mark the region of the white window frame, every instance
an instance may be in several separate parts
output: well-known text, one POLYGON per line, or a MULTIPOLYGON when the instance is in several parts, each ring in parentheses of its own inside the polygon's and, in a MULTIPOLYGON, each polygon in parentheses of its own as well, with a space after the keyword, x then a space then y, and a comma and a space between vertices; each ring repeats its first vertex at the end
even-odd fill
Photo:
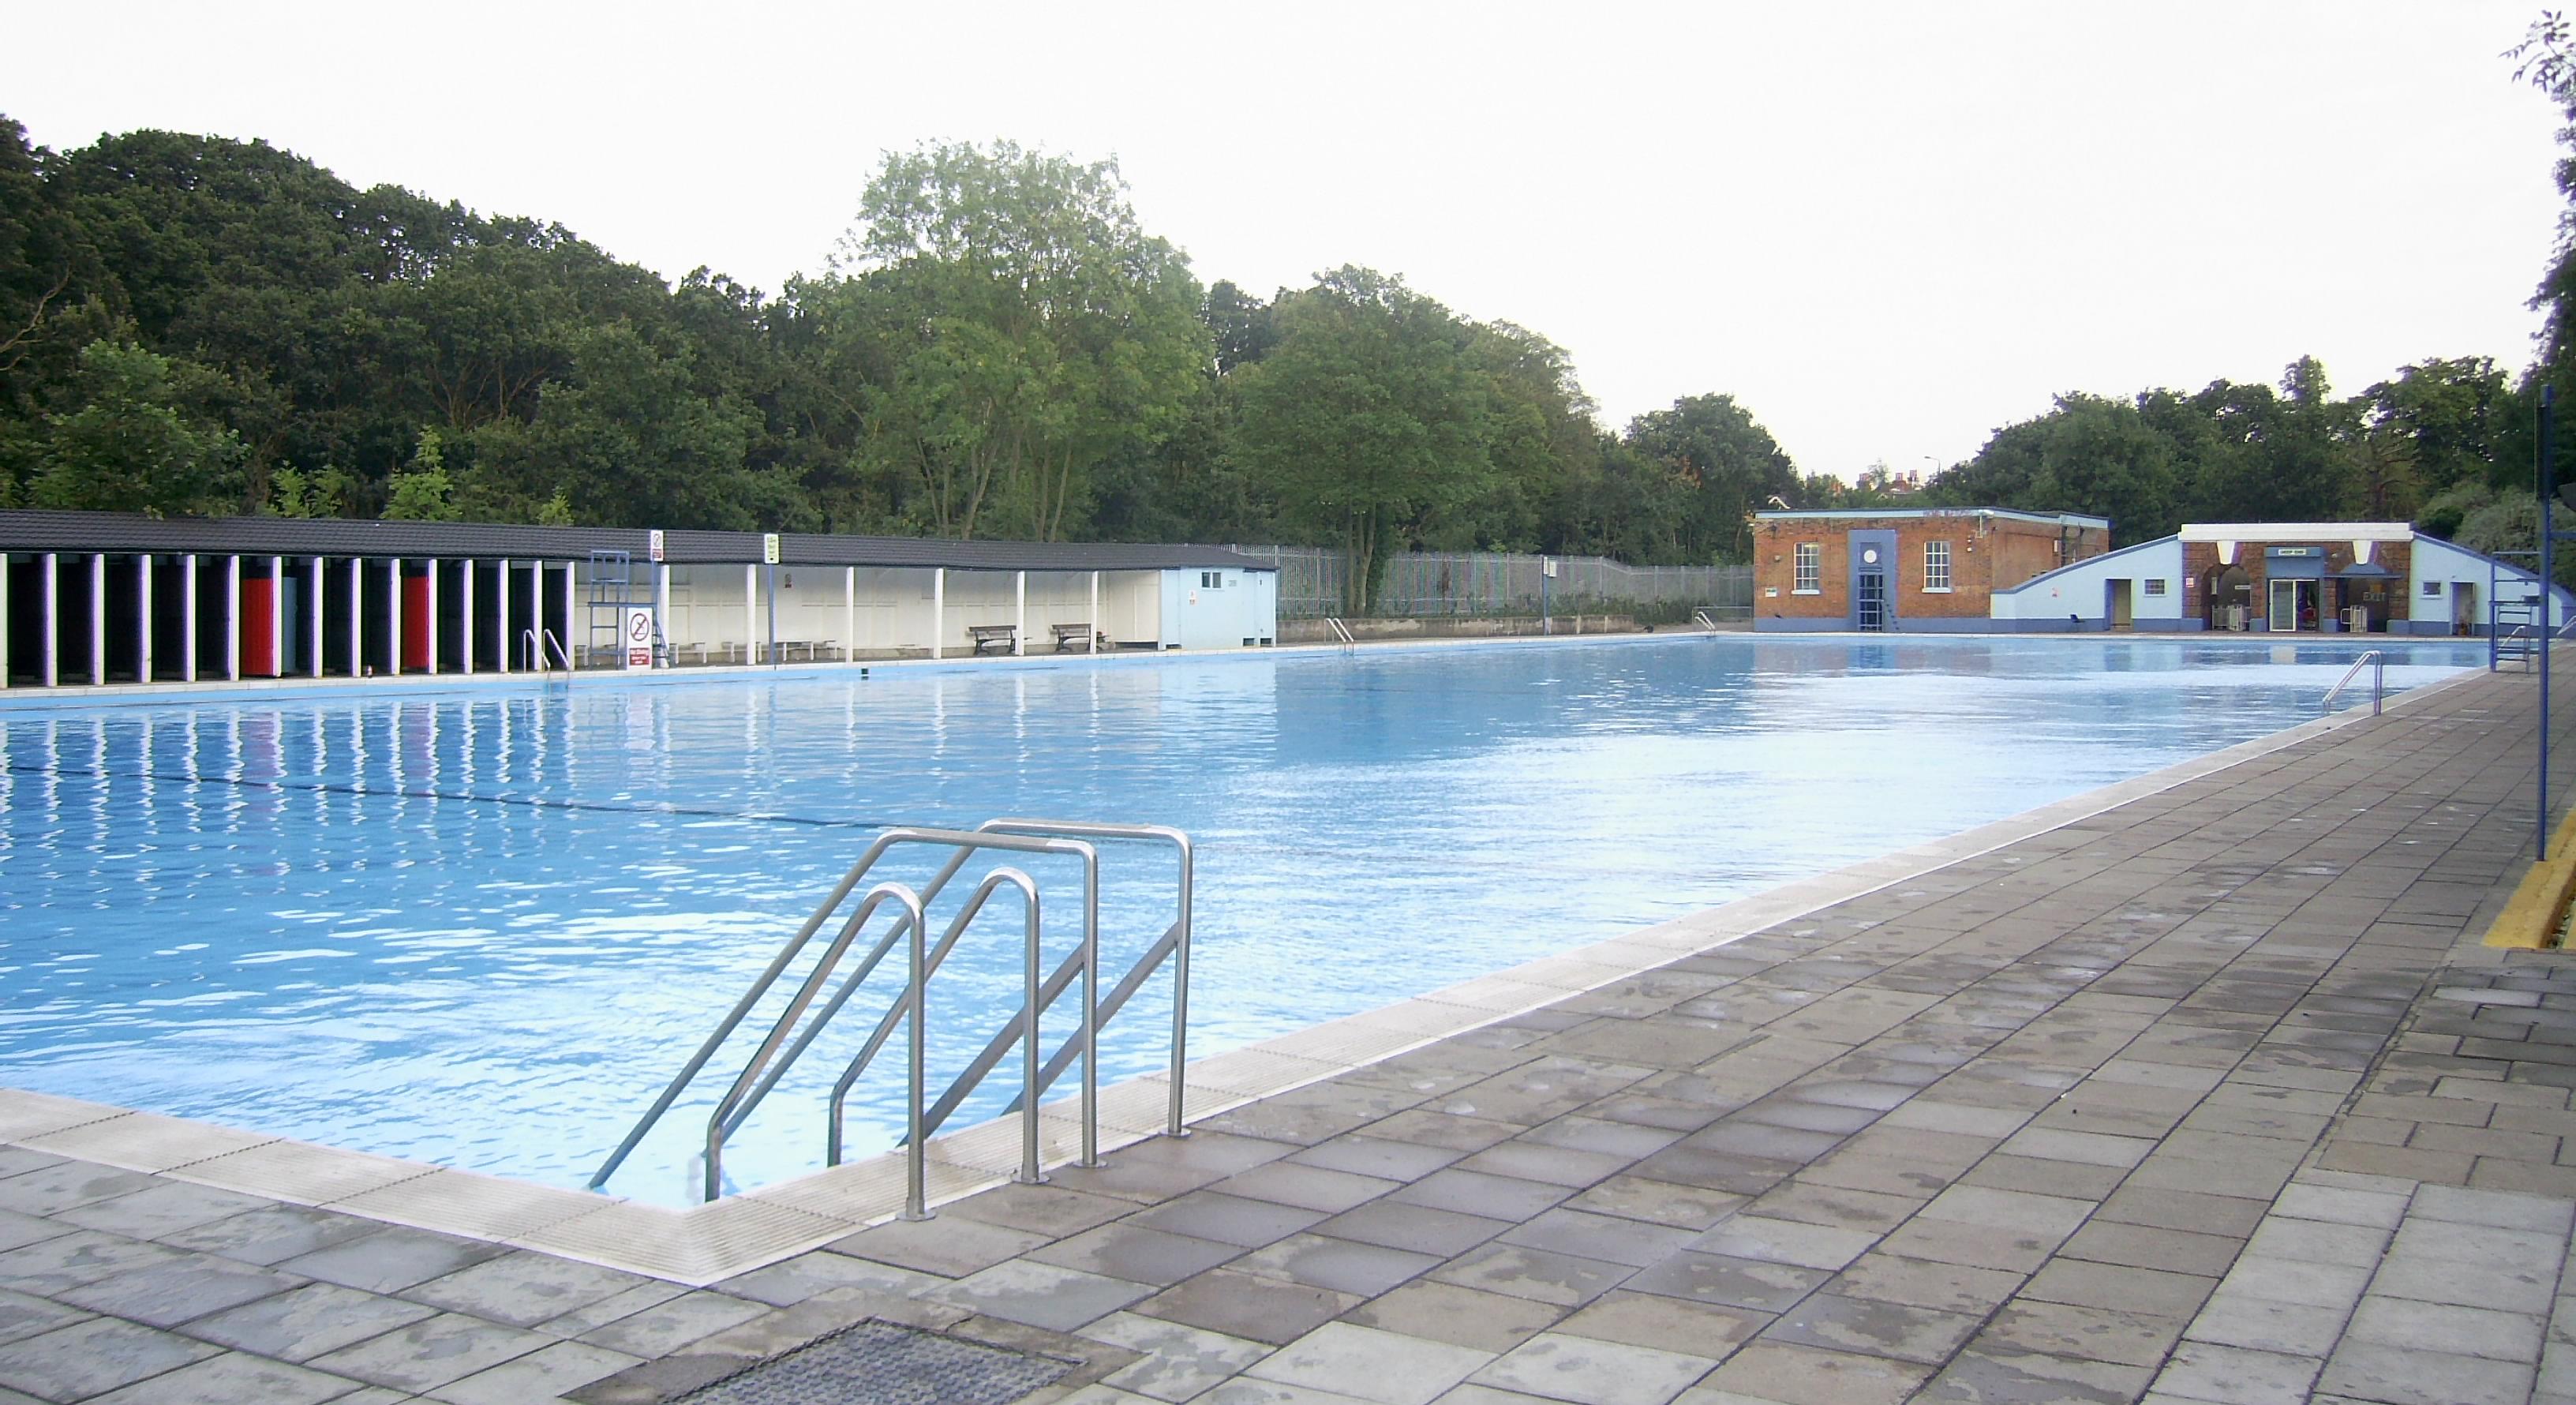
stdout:
POLYGON ((2151 578, 2144 581, 2143 595, 2153 597, 2160 597, 2168 594, 2168 582, 2161 578, 2151 578))
POLYGON ((2440 598, 2444 593, 2445 581, 2436 580, 2427 580, 2422 583, 2422 597, 2427 598, 2440 598))
POLYGON ((1951 593, 1952 544, 1944 539, 1924 543, 1924 580, 1923 593, 1951 593))
POLYGON ((1821 544, 1813 542, 1796 543, 1793 549, 1793 572, 1792 595, 1821 595, 1821 544))

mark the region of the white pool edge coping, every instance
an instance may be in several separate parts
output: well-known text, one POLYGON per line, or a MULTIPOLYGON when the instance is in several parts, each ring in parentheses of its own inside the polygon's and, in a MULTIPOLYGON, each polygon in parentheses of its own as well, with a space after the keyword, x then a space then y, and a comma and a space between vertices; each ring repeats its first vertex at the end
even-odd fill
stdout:
MULTIPOLYGON (((896 1151, 689 1208, 665 1207, 0 1086, 0 1143, 385 1222, 516 1247, 700 1287, 824 1246, 901 1212, 905 1159, 896 1151)), ((1623 980, 2284 749, 2369 717, 2360 709, 2327 716, 1965 830, 1645 928, 1489 973, 1429 993, 1191 1062, 1186 1071, 1186 1120, 1193 1123, 1623 980)), ((928 1141, 929 1197, 934 1206, 1007 1183, 1018 1161, 1019 1123, 1006 1116, 928 1141)), ((1150 1074, 1101 1088, 1099 1144, 1104 1153, 1162 1133, 1170 1081, 1150 1074)), ((1044 1162, 1056 1168, 1078 1154, 1078 1109, 1069 1099, 1041 1106, 1044 1162)), ((2385 706, 2395 712, 2483 675, 2474 669, 2396 694, 2385 706)))

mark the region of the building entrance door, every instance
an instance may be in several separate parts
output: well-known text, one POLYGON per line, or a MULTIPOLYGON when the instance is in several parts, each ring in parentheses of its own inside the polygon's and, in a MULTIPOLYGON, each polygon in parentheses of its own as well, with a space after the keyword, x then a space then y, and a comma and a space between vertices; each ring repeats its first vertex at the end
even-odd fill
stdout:
POLYGON ((1886 575, 1884 570, 1865 568, 1859 571, 1855 579, 1855 624, 1857 629, 1869 632, 1882 632, 1886 626, 1886 575))
POLYGON ((2290 632, 2315 629, 2318 604, 2318 581, 2274 579, 2268 582, 2269 590, 2267 632, 2290 632))

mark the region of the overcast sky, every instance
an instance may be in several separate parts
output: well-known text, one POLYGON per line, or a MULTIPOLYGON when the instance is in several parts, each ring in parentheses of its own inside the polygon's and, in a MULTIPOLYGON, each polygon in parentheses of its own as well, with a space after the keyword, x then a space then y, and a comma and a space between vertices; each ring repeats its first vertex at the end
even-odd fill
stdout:
POLYGON ((1809 472, 1925 468, 1970 456, 1996 426, 2045 411, 2054 393, 2277 380, 2284 363, 2314 353, 2346 393, 2429 356, 2490 355, 2519 372, 2538 320, 2524 305, 2552 248, 2555 113, 2499 58, 2536 12, 2537 0, 2090 3, 1029 5, 152 5, 94 1, 15 8, 0 55, 0 109, 57 149, 139 126, 268 139, 363 185, 389 181, 490 213, 542 215, 669 277, 704 263, 772 292, 791 271, 818 271, 884 148, 1000 136, 1122 166, 1144 225, 1186 249, 1199 275, 1264 294, 1348 261, 1391 271, 1469 316, 1530 326, 1568 349, 1609 425, 1698 392, 1732 392, 1809 472))

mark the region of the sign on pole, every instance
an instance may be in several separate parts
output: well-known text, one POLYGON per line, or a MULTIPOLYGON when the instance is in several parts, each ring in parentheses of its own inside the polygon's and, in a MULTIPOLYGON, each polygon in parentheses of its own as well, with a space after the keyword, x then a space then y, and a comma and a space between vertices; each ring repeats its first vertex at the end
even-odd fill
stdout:
POLYGON ((665 561, 665 535, 663 529, 650 529, 648 537, 649 560, 657 565, 665 561))
POLYGON ((629 669, 651 669, 654 664, 654 634, 653 611, 647 606, 630 606, 625 610, 624 629, 625 667, 629 669))
POLYGON ((1557 559, 1552 557, 1542 557, 1542 576, 1548 578, 1556 578, 1559 574, 1559 563, 1557 559))
POLYGON ((775 566, 781 563, 780 535, 776 533, 766 533, 763 537, 763 560, 766 565, 775 566))

